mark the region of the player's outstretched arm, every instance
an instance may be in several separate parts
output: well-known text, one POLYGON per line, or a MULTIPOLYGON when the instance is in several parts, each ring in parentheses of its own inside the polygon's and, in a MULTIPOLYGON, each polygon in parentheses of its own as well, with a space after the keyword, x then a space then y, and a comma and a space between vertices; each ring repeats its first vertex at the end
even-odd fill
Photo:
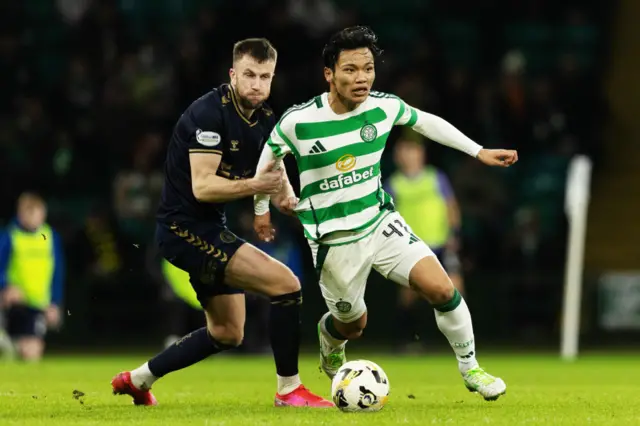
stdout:
POLYGON ((206 153, 190 153, 190 157, 192 184, 192 190, 197 200, 201 202, 213 203, 229 201, 254 195, 258 193, 274 194, 280 192, 282 185, 282 172, 278 170, 271 171, 271 166, 260 169, 254 178, 239 180, 230 180, 216 175, 221 159, 221 155, 206 153))
POLYGON ((469 138, 451 124, 440 117, 422 111, 414 108, 407 107, 412 110, 412 116, 408 124, 413 123, 412 128, 421 134, 434 141, 466 153, 491 166, 498 166, 507 167, 513 164, 518 160, 517 151, 513 150, 502 150, 486 149, 469 138))

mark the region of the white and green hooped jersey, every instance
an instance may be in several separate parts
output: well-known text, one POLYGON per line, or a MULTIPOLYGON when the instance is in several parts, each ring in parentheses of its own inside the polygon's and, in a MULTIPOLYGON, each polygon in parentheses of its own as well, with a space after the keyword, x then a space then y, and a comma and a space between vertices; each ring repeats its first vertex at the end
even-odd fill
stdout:
POLYGON ((300 174, 301 193, 297 212, 307 238, 316 241, 332 233, 347 234, 333 243, 343 243, 361 239, 363 231, 371 227, 387 212, 394 209, 392 199, 381 187, 380 160, 390 132, 394 125, 404 125, 413 126, 417 120, 417 112, 396 96, 373 91, 365 102, 349 113, 337 114, 328 106, 327 92, 303 104, 292 107, 283 115, 267 142, 276 157, 281 158, 290 152, 295 156, 300 174))

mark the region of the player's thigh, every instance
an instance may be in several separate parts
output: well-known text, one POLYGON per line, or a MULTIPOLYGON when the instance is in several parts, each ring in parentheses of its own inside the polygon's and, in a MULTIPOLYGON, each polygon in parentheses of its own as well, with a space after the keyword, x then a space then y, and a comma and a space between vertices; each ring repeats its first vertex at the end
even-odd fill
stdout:
POLYGON ((228 285, 272 297, 292 293, 300 290, 300 284, 298 279, 289 268, 277 260, 269 256, 261 250, 248 243, 244 243, 236 252, 230 260, 226 270, 225 281, 228 285))
POLYGON ((377 249, 374 265, 375 269, 385 277, 401 285, 411 287, 433 304, 444 303, 449 300, 453 293, 453 286, 442 266, 432 250, 421 240, 415 236, 400 214, 394 212, 385 219, 375 234, 374 243, 377 249))
POLYGON ((223 294, 210 298, 205 308, 205 312, 207 327, 212 336, 218 341, 229 345, 236 346, 240 345, 243 339, 246 316, 245 298, 244 294, 223 294))
POLYGON ((369 238, 349 244, 334 246, 320 245, 310 241, 309 244, 311 249, 316 272, 319 282, 322 295, 331 314, 339 321, 346 324, 357 322, 365 316, 367 310, 364 298, 367 280, 371 270, 372 258, 368 248, 369 238))

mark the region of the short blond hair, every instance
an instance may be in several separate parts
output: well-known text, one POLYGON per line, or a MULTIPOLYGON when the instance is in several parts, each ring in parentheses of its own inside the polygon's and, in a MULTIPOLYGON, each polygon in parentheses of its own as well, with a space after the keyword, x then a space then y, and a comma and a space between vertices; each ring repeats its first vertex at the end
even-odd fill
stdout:
POLYGON ((46 209, 46 203, 44 199, 38 194, 34 192, 24 192, 18 197, 17 204, 18 209, 22 206, 32 204, 30 205, 35 205, 46 209))

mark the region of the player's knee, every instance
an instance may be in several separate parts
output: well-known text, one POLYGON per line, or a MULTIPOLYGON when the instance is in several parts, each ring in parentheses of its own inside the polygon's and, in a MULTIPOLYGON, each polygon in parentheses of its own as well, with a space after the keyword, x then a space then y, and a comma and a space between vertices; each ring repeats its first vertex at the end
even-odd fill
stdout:
POLYGON ((43 343, 34 339, 29 339, 24 341, 18 342, 17 349, 18 349, 18 353, 21 359, 31 362, 38 361, 42 358, 44 347, 43 343))
POLYGON ((439 305, 444 304, 448 302, 453 298, 455 289, 451 281, 447 280, 441 283, 429 286, 426 290, 422 290, 428 302, 433 305, 439 305))
POLYGON ((336 327, 341 334, 348 340, 353 340, 357 339, 361 337, 366 327, 367 321, 367 317, 365 313, 358 319, 349 323, 339 322, 336 325, 336 327))
POLYGON ((301 285, 299 280, 290 269, 281 265, 278 265, 278 271, 272 275, 269 285, 268 296, 278 296, 295 293, 301 290, 301 285))
POLYGON ((455 289, 450 279, 435 257, 431 256, 425 258, 415 265, 411 271, 409 277, 410 286, 415 290, 431 304, 437 305, 446 303, 452 299, 455 289))
POLYGON ((233 347, 237 347, 241 345, 243 341, 244 335, 244 330, 240 327, 234 325, 228 324, 223 325, 215 325, 209 326, 209 332, 213 338, 218 342, 226 346, 233 347))

